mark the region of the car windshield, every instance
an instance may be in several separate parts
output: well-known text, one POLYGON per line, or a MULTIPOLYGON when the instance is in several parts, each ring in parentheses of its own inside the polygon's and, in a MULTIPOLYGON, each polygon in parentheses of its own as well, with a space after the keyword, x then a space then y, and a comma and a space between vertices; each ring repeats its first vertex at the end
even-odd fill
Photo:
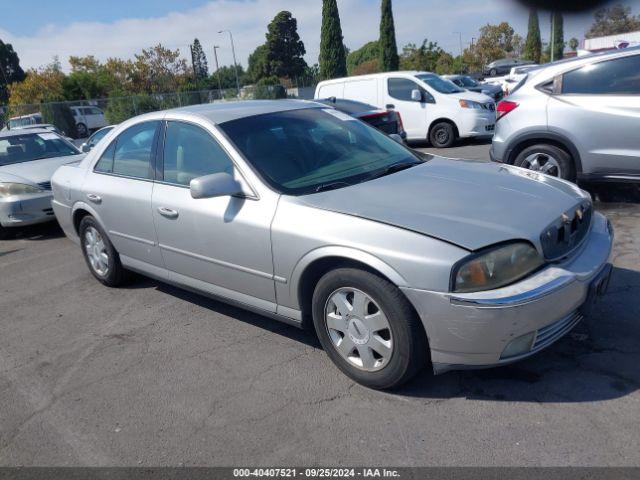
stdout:
POLYGON ((338 188, 365 181, 420 163, 424 161, 409 150, 377 130, 341 112, 331 109, 312 108, 279 112, 248 117, 219 124, 222 129, 248 161, 268 183, 280 192, 295 195, 306 194, 333 188, 338 188))
POLYGON ((27 162, 40 159, 80 154, 80 152, 73 145, 69 143, 54 132, 47 132, 45 133, 28 133, 0 138, 0 166, 5 165, 27 162))
POLYGON ((464 90, 455 85, 453 82, 444 79, 434 74, 419 74, 415 76, 417 78, 425 83, 435 90, 440 93, 446 94, 459 93, 464 91, 464 90))

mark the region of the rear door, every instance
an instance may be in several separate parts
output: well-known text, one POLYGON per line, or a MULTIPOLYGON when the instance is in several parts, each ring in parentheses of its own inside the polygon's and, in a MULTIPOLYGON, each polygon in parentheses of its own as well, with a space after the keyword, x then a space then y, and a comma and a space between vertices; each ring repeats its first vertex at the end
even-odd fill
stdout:
POLYGON ((409 139, 426 139, 428 128, 428 121, 427 121, 429 105, 425 100, 432 100, 433 98, 427 91, 411 79, 400 77, 391 77, 386 79, 385 86, 387 99, 386 104, 393 104, 402 117, 403 125, 409 139), (423 101, 418 101, 412 100, 412 90, 420 90, 423 96, 423 101))
POLYGON ((151 208, 153 187, 155 151, 159 133, 160 121, 151 121, 137 124, 123 131, 102 153, 91 172, 87 175, 84 186, 85 202, 95 210, 112 243, 121 255, 146 264, 162 268, 163 264, 157 241, 151 208))
POLYGON ((550 130, 559 132, 570 138, 580 151, 582 164, 584 173, 607 174, 640 174, 640 59, 640 55, 633 55, 604 61, 596 62, 568 72, 563 75, 559 84, 559 92, 552 96, 548 104, 548 117, 550 130))

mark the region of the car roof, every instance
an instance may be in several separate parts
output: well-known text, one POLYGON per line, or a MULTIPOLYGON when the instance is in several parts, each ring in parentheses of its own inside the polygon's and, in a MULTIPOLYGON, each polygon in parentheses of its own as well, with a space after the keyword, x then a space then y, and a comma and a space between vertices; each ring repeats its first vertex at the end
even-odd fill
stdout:
POLYGON ((55 133, 43 128, 39 128, 27 129, 21 128, 23 129, 15 129, 3 131, 0 131, 0 138, 4 138, 22 135, 29 134, 46 133, 48 134, 55 133), (26 133, 25 130, 30 130, 26 133))
POLYGON ((195 105, 191 106, 178 108, 164 111, 161 116, 168 115, 175 113, 191 114, 203 117, 216 124, 219 124, 247 117, 272 113, 310 108, 323 108, 327 106, 315 102, 302 100, 249 100, 245 101, 234 101, 195 105))

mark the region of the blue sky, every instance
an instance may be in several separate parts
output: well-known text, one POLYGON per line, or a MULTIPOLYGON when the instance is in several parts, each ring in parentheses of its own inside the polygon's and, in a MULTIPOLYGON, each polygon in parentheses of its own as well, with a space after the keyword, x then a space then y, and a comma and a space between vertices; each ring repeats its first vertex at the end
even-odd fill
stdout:
MULTIPOLYGON (((2 14, 0 18, 0 40, 14 44, 24 67, 36 67, 50 62, 54 55, 58 55, 65 69, 67 56, 93 54, 103 60, 110 56, 129 57, 142 48, 159 43, 186 53, 194 37, 198 37, 204 45, 211 66, 213 62, 211 50, 214 44, 220 45, 220 62, 229 65, 232 60, 228 38, 216 33, 223 28, 234 31, 238 61, 246 66, 247 55, 263 41, 267 23, 279 10, 290 10, 298 20, 299 31, 307 49, 307 63, 316 63, 318 54, 321 11, 321 0, 105 0, 98 2, 74 0, 2 0, 2 14)), ((472 38, 478 36, 478 28, 487 23, 510 22, 520 34, 526 35, 527 11, 514 0, 394 0, 393 5, 399 47, 410 42, 419 43, 425 38, 437 41, 444 48, 456 54, 459 50, 458 32, 462 32, 463 46, 468 45, 472 38)), ((379 9, 380 0, 338 0, 345 42, 353 50, 378 36, 379 9)), ((565 16, 565 36, 581 38, 591 22, 592 14, 565 16)), ((540 18, 543 39, 548 37, 548 15, 542 12, 540 18)), ((640 13, 640 0, 627 0, 635 13, 640 13)))

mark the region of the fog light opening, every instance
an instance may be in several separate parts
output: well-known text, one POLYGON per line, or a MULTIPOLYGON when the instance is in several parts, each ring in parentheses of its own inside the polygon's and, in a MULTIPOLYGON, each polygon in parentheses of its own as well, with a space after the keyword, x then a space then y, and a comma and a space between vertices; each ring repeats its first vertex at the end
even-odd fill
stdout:
POLYGON ((531 332, 531 333, 518 337, 510 342, 504 350, 501 355, 500 359, 505 359, 522 355, 529 352, 532 348, 535 337, 535 332, 531 332))

